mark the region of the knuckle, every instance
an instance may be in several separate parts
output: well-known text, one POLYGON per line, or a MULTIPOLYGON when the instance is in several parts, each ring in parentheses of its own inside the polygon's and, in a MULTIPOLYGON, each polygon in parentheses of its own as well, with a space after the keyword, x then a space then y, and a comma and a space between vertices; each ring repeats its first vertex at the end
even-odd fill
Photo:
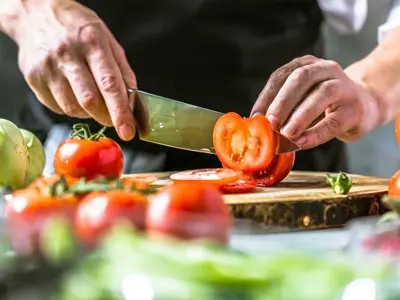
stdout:
POLYGON ((95 23, 90 23, 80 28, 79 33, 79 41, 83 44, 89 47, 95 47, 99 46, 101 37, 101 33, 102 29, 101 28, 101 24, 98 22, 93 22, 95 23))
POLYGON ((301 83, 301 82, 305 82, 311 79, 312 75, 312 72, 309 67, 301 67, 292 72, 292 76, 294 81, 301 83))
POLYGON ((98 101, 97 101, 98 99, 92 91, 86 91, 79 97, 79 101, 82 107, 86 109, 90 109, 95 107, 96 106, 97 106, 98 101))
POLYGON ((81 112, 81 108, 79 106, 75 105, 64 105, 63 110, 65 114, 71 117, 73 117, 78 116, 81 112))
POLYGON ((127 113, 130 110, 127 110, 123 107, 117 107, 110 111, 110 115, 114 125, 117 127, 119 126, 127 123, 126 121, 128 116, 127 113))
POLYGON ((338 96, 340 89, 337 83, 333 81, 325 81, 320 84, 320 88, 322 92, 326 97, 326 98, 336 96, 338 96))
POLYGON ((341 71, 342 69, 341 65, 338 62, 330 60, 329 60, 325 61, 325 62, 328 67, 328 68, 332 69, 336 71, 341 71))
POLYGON ((115 94, 119 92, 119 86, 118 81, 115 75, 108 74, 110 75, 103 75, 100 79, 100 87, 104 92, 115 94))
POLYGON ((53 50, 52 52, 52 56, 57 57, 63 57, 67 56, 70 52, 71 46, 71 41, 67 39, 64 39, 60 41, 53 50))
POLYGON ((328 118, 326 123, 326 127, 330 133, 334 134, 338 133, 340 129, 340 125, 339 121, 335 118, 328 118))

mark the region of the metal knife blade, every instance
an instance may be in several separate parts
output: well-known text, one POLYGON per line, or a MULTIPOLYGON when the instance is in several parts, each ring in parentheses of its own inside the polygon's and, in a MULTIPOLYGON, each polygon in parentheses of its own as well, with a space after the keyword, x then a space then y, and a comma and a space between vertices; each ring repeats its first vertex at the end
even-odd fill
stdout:
MULTIPOLYGON (((128 89, 128 95, 135 95, 135 109, 134 113, 136 119, 140 118, 140 121, 145 129, 140 134, 141 140, 149 142, 186 150, 210 154, 215 154, 215 150, 213 146, 213 132, 214 126, 217 121, 223 114, 215 111, 167 98, 151 94, 140 90, 128 89)), ((277 132, 278 140, 278 146, 276 152, 278 154, 299 150, 300 148, 289 139, 277 132)))

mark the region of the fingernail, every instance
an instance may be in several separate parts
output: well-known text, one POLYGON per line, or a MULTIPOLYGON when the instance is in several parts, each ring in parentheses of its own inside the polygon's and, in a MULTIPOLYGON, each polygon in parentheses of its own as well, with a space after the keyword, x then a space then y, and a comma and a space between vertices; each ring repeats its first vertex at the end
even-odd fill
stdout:
POLYGON ((293 123, 288 123, 281 129, 281 133, 287 137, 290 138, 295 136, 297 132, 297 125, 293 123))
POLYGON ((278 130, 279 128, 279 122, 277 118, 275 116, 271 115, 267 115, 267 118, 270 122, 272 126, 275 130, 278 130))
POLYGON ((254 117, 262 115, 260 112, 256 112, 250 117, 254 117))
POLYGON ((134 138, 135 132, 133 128, 130 125, 124 124, 118 127, 118 133, 122 140, 123 139, 124 141, 128 141, 134 138))
POLYGON ((304 136, 302 136, 293 142, 296 142, 294 143, 301 147, 305 145, 307 141, 307 138, 304 136))

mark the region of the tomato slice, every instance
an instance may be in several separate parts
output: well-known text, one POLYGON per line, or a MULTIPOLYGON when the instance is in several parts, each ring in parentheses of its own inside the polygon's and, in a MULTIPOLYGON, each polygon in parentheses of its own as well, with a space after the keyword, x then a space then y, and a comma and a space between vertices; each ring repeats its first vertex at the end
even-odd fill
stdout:
POLYGON ((245 172, 258 171, 266 168, 273 158, 277 147, 277 139, 276 134, 267 118, 263 116, 257 116, 250 118, 243 118, 235 113, 227 113, 218 120, 214 128, 213 137, 214 146, 217 156, 224 166, 234 170, 240 170, 245 172))
POLYGON ((127 176, 120 179, 124 186, 127 187, 134 185, 139 189, 144 189, 146 188, 158 179, 156 176, 127 176))
POLYGON ((250 178, 241 178, 234 182, 230 183, 227 184, 221 187, 221 191, 224 193, 229 194, 242 193, 246 193, 253 192, 255 189, 257 185, 255 180, 250 178))
POLYGON ((272 161, 267 168, 262 171, 253 172, 249 174, 250 176, 256 180, 258 186, 269 187, 273 186, 279 183, 284 179, 285 179, 292 169, 295 161, 295 152, 286 153, 274 156, 272 161))
POLYGON ((170 176, 170 179, 175 182, 189 182, 198 181, 210 183, 216 186, 222 186, 229 183, 238 180, 242 176, 242 172, 229 169, 225 168, 216 168, 212 169, 202 169, 192 170, 175 173, 170 176))

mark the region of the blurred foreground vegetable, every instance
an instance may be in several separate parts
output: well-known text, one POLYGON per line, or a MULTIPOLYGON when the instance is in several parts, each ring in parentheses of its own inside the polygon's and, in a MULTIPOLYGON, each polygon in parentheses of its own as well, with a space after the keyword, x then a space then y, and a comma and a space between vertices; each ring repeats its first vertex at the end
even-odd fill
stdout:
MULTIPOLYGON (((99 248, 77 264, 74 269, 65 276, 61 283, 61 288, 56 294, 54 299, 67 300, 96 300, 100 299, 115 300, 149 300, 153 299, 168 300, 206 300, 229 299, 276 300, 308 300, 365 299, 366 293, 375 293, 376 297, 371 299, 378 300, 400 299, 399 289, 395 289, 398 280, 385 265, 378 266, 371 261, 367 264, 347 260, 342 257, 331 257, 327 259, 304 253, 292 253, 286 251, 255 256, 230 250, 215 244, 197 243, 190 243, 169 239, 149 239, 133 231, 130 227, 118 226, 105 238, 99 248), (396 284, 392 286, 388 280, 393 280, 396 284), (347 298, 356 294, 359 298, 347 298)), ((46 246, 47 252, 57 248, 57 253, 62 253, 59 248, 46 246)), ((63 233, 63 241, 67 230, 57 230, 63 233)), ((60 256, 48 253, 49 257, 60 256)), ((51 240, 57 240, 53 235, 51 240)))
POLYGON ((46 160, 45 152, 42 144, 38 138, 34 134, 29 131, 24 129, 20 129, 23 136, 25 145, 26 145, 29 157, 29 183, 30 183, 42 175, 46 160))
POLYGON ((0 119, 0 184, 8 186, 14 189, 22 188, 26 185, 29 179, 29 158, 28 151, 25 145, 23 136, 18 127, 13 123, 5 119, 0 119))

